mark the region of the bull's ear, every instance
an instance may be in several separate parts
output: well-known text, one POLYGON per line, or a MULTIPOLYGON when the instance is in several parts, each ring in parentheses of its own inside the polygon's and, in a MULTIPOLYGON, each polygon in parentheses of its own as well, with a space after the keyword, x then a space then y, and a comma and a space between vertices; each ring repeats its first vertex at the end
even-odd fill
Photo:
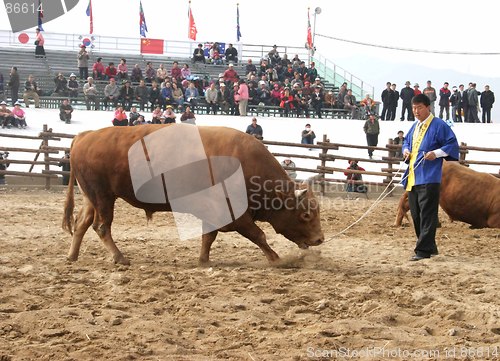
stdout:
POLYGON ((305 189, 295 190, 295 197, 299 200, 303 198, 306 194, 308 189, 307 188, 305 189))
POLYGON ((300 214, 300 218, 304 221, 309 222, 312 218, 312 216, 310 212, 303 212, 300 214))

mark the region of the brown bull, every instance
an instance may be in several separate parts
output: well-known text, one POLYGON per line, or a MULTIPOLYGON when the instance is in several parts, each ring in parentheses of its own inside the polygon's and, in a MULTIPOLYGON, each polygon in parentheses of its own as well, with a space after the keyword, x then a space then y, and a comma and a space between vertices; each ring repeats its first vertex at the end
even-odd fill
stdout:
MULTIPOLYGON (((440 193, 440 205, 452 221, 461 221, 470 224, 472 228, 500 228, 500 179, 489 174, 475 171, 456 162, 443 162, 443 169, 440 193)), ((409 209, 408 196, 406 191, 400 198, 395 224, 395 226, 401 226, 403 217, 408 218, 407 213, 409 209)))
MULTIPOLYGON (((236 219, 236 209, 231 209, 232 221, 216 229, 209 227, 213 224, 203 219, 203 230, 212 229, 208 232, 201 232, 202 244, 199 260, 202 264, 208 262, 210 249, 219 231, 225 232, 236 231, 260 247, 270 262, 280 259, 267 243, 265 234, 254 222, 261 221, 270 223, 276 232, 281 234, 302 248, 320 244, 325 239, 321 228, 318 202, 306 185, 297 190, 295 184, 264 145, 253 137, 233 129, 221 127, 197 127, 177 124, 173 125, 153 125, 130 127, 114 127, 80 133, 73 141, 71 149, 71 171, 62 227, 74 235, 68 257, 72 261, 77 260, 83 236, 91 224, 112 255, 115 263, 130 264, 115 245, 111 233, 115 200, 120 197, 133 206, 145 210, 148 218, 156 211, 172 211, 173 193, 181 197, 193 197, 189 191, 189 186, 200 187, 208 181, 215 185, 223 183, 216 173, 214 162, 208 163, 209 175, 205 177, 203 171, 203 160, 196 163, 196 174, 181 168, 173 170, 176 180, 182 187, 172 190, 167 184, 166 172, 154 178, 165 192, 165 198, 146 202, 138 193, 134 183, 135 169, 142 166, 130 161, 130 150, 138 144, 141 151, 148 136, 157 131, 174 136, 161 144, 161 150, 173 161, 192 151, 193 146, 182 143, 183 131, 197 129, 206 159, 225 158, 237 160, 241 167, 243 196, 247 205, 236 219), (83 205, 79 211, 77 217, 73 219, 75 179, 83 194, 83 205)), ((228 192, 232 191, 226 184, 224 207, 212 204, 209 198, 202 198, 187 205, 196 208, 191 214, 217 213, 229 203, 228 192)), ((148 153, 143 160, 152 162, 148 153)), ((152 168, 145 168, 147 173, 152 168)))

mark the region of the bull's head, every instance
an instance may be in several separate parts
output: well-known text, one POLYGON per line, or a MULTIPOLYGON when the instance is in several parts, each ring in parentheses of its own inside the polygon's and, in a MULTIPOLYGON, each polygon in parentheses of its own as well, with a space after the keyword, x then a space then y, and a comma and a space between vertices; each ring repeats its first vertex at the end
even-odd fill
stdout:
POLYGON ((321 227, 319 203, 313 193, 307 185, 302 185, 297 189, 291 189, 287 191, 276 191, 276 196, 281 199, 282 208, 276 211, 275 217, 271 223, 276 232, 283 235, 303 249, 321 244, 324 240, 324 235, 321 227))

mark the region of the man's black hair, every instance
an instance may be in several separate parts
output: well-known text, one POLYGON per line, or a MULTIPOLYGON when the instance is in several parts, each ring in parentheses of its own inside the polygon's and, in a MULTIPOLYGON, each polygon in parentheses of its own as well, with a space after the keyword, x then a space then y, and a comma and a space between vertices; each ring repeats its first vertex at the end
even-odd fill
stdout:
POLYGON ((426 106, 430 106, 430 101, 429 97, 424 94, 417 94, 419 95, 415 95, 412 99, 412 105, 415 104, 423 104, 426 106))

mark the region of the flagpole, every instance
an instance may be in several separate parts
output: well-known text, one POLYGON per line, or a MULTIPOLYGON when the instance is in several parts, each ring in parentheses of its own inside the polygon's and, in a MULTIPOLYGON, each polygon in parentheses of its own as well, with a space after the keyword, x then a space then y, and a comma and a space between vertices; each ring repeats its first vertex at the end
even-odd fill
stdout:
MULTIPOLYGON (((312 48, 313 47, 309 46, 308 53, 308 65, 310 66, 312 59, 312 48)), ((310 18, 310 7, 307 8, 308 12, 308 21, 311 21, 309 20, 310 18)), ((310 22, 309 24, 309 30, 310 28, 310 22)))

